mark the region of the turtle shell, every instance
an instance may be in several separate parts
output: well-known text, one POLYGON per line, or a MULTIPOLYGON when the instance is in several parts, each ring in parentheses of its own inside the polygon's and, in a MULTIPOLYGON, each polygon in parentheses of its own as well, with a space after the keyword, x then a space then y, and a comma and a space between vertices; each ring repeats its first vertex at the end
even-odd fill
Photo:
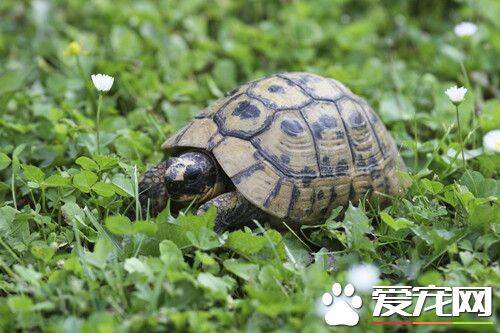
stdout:
POLYGON ((395 166, 400 160, 394 141, 379 118, 364 100, 355 95, 338 81, 307 73, 291 72, 273 75, 241 86, 212 104, 186 126, 167 140, 161 147, 168 150, 191 147, 203 149, 211 152, 239 192, 255 205, 273 216, 303 223, 312 223, 328 214, 332 208, 355 201, 369 193, 380 192, 394 195, 399 189, 395 166))

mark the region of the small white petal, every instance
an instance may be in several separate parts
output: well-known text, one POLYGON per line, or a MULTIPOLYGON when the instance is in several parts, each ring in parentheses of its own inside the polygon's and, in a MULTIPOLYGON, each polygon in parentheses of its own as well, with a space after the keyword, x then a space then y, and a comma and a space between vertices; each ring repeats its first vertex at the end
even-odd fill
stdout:
POLYGON ((496 129, 498 130, 493 130, 487 133, 483 138, 483 146, 485 150, 485 151, 490 152, 500 153, 500 129, 496 129))
POLYGON ((445 92, 445 93, 448 97, 452 103, 457 104, 461 103, 463 100, 467 91, 466 87, 462 87, 458 88, 457 86, 455 86, 448 88, 445 92))
MULTIPOLYGON (((476 148, 478 149, 470 150, 464 150, 464 154, 465 160, 469 160, 481 155, 483 153, 483 149, 481 148, 476 148)), ((460 151, 456 151, 455 149, 451 148, 449 148, 445 155, 451 159, 452 159, 456 158, 460 156, 460 151)))
POLYGON ((108 75, 104 74, 94 74, 90 76, 94 85, 97 90, 106 92, 110 90, 114 82, 114 78, 108 75))
POLYGON ((469 37, 473 35, 477 32, 477 27, 474 23, 470 22, 462 22, 454 27, 454 30, 455 34, 459 37, 469 37))

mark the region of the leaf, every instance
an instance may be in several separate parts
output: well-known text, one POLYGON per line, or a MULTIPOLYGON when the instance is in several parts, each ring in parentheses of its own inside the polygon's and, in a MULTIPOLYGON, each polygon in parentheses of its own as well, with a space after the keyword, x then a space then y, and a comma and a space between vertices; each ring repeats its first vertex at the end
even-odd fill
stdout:
POLYGON ((14 269, 19 276, 25 281, 29 284, 34 287, 39 287, 40 285, 40 281, 42 277, 41 273, 36 271, 30 266, 27 267, 16 264, 15 266, 14 264, 14 269))
POLYGON ((200 249, 205 251, 213 249, 221 245, 216 234, 213 230, 205 227, 202 227, 194 231, 187 231, 186 236, 193 246, 200 249))
POLYGON ((178 269, 186 266, 182 253, 175 243, 169 240, 163 240, 159 245, 160 259, 166 264, 168 268, 174 269, 178 269))
POLYGON ((266 239, 262 236, 256 236, 251 233, 251 231, 246 231, 239 230, 229 234, 228 238, 225 245, 230 248, 236 252, 246 256, 249 256, 258 252, 266 245, 266 239))
POLYGON ((391 122, 401 120, 409 120, 413 118, 415 112, 415 108, 411 103, 404 95, 388 93, 383 96, 381 101, 379 110, 381 118, 385 122, 391 122))
POLYGON ((62 212, 64 216, 67 220, 71 220, 78 216, 82 218, 86 217, 84 212, 76 203, 72 202, 66 202, 61 208, 62 212))
POLYGON ((83 170, 73 176, 73 182, 74 186, 80 190, 80 191, 85 193, 89 193, 93 185, 97 182, 98 178, 97 175, 90 171, 86 170, 83 170))
POLYGON ((137 258, 133 257, 134 258, 129 258, 125 260, 124 264, 124 268, 127 272, 131 274, 134 273, 139 273, 144 274, 150 277, 152 273, 150 269, 147 265, 137 258))
POLYGON ((228 293, 228 290, 232 287, 224 279, 216 276, 210 273, 200 273, 197 278, 198 283, 203 287, 218 295, 224 295, 228 293))
POLYGON ((466 251, 463 251, 459 253, 460 260, 461 260, 464 266, 468 266, 472 263, 474 259, 474 255, 470 252, 466 251))
POLYGON ((11 161, 11 159, 5 154, 1 152, 0 153, 0 171, 6 168, 10 165, 11 161))
POLYGON ((185 230, 180 225, 169 222, 162 222, 157 225, 158 228, 156 237, 160 240, 166 239, 171 241, 175 243, 179 248, 183 248, 190 245, 191 241, 187 238, 185 230))
POLYGON ((43 182, 45 175, 43 171, 37 167, 32 165, 24 165, 22 166, 25 178, 38 184, 40 184, 43 182))
POLYGON ((193 214, 180 215, 177 219, 180 224, 181 225, 187 229, 185 230, 195 231, 200 228, 204 227, 209 229, 213 229, 215 224, 215 219, 217 212, 216 208, 213 205, 208 211, 201 215, 191 215, 193 214))
POLYGON ((217 234, 213 231, 213 227, 216 210, 215 207, 210 209, 204 214, 200 216, 197 216, 190 214, 185 215, 181 214, 177 217, 176 221, 171 217, 169 217, 168 210, 167 208, 162 212, 161 217, 156 219, 159 223, 157 224, 158 228, 155 237, 161 240, 166 239, 170 240, 176 244, 179 248, 184 248, 188 246, 194 246, 201 249, 211 249, 220 246, 220 242, 218 239, 217 234))
POLYGON ((266 244, 268 248, 272 251, 272 257, 276 257, 276 253, 277 254, 280 260, 284 260, 286 258, 285 249, 284 243, 281 235, 282 234, 277 231, 273 229, 269 229, 265 231, 266 244), (271 242, 268 241, 270 240, 271 242))
POLYGON ((141 44, 139 39, 135 33, 131 30, 121 25, 117 25, 112 28, 111 33, 111 45, 113 49, 117 56, 127 58, 136 58, 139 54, 141 50, 141 44))
POLYGON ((259 272, 259 265, 250 263, 234 259, 228 259, 223 262, 223 266, 229 271, 234 274, 246 281, 256 280, 257 276, 259 272))
POLYGON ((177 222, 180 227, 181 239, 188 239, 188 244, 204 250, 207 250, 215 248, 221 245, 217 236, 213 229, 216 211, 215 207, 211 207, 207 212, 201 215, 182 214, 177 217, 177 222))
POLYGON ((60 187, 69 186, 70 184, 70 178, 57 174, 49 176, 49 177, 43 181, 43 186, 48 187, 60 187))
POLYGON ((110 169, 117 165, 118 163, 118 159, 115 157, 98 155, 93 157, 95 161, 96 161, 98 165, 100 170, 105 170, 110 169))
POLYGON ((213 71, 213 75, 215 80, 220 87, 225 91, 232 89, 236 84, 236 65, 230 60, 224 59, 216 62, 213 71))
POLYGON ((394 230, 399 231, 397 230, 408 228, 414 225, 415 224, 411 221, 404 218, 399 218, 395 220, 388 214, 385 212, 381 212, 380 215, 381 219, 394 230))
POLYGON ((438 194, 439 193, 443 190, 444 186, 443 184, 437 181, 433 181, 425 178, 421 180, 421 182, 422 186, 428 191, 434 194, 438 194))
POLYGON ((117 187, 117 193, 122 196, 127 196, 134 197, 134 192, 135 194, 134 188, 133 181, 132 183, 131 179, 125 177, 125 175, 121 174, 116 174, 112 179, 112 183, 116 185, 117 187))
POLYGON ((479 120, 483 133, 488 131, 493 130, 500 128, 500 100, 497 98, 486 100, 481 111, 479 120))
POLYGON ((96 162, 89 158, 84 156, 83 156, 76 159, 75 163, 81 166, 83 169, 91 171, 95 171, 99 170, 99 167, 96 162))
POLYGON ((475 206, 472 208, 468 217, 468 221, 472 228, 476 230, 482 230, 486 231, 491 225, 500 223, 500 215, 498 212, 498 208, 488 204, 483 204, 481 205, 475 206))
POLYGON ((115 216, 111 216, 107 218, 106 217, 105 224, 107 228, 108 228, 111 233, 118 235, 130 235, 135 233, 135 231, 132 222, 126 217, 121 215, 117 215, 115 216))
POLYGON ((374 245, 366 236, 366 234, 371 232, 372 229, 368 219, 361 207, 355 207, 350 203, 348 208, 346 211, 344 219, 344 226, 346 231, 346 235, 349 248, 356 250, 363 250, 374 251, 374 245))
POLYGON ((55 249, 45 244, 40 244, 38 245, 34 245, 31 249, 31 253, 37 258, 43 261, 43 262, 48 263, 55 253, 55 249))
POLYGON ((103 196, 104 197, 110 197, 114 195, 115 193, 115 188, 116 188, 113 184, 100 182, 96 182, 92 187, 92 190, 99 195, 103 196))
POLYGON ((33 306, 33 301, 28 296, 22 295, 16 295, 14 296, 9 296, 7 300, 7 303, 11 311, 15 313, 25 313, 31 311, 31 310, 33 306))
POLYGON ((98 265, 95 265, 101 268, 104 268, 108 259, 109 259, 114 252, 115 248, 113 244, 108 237, 100 237, 97 241, 94 247, 93 256, 96 261, 97 261, 98 265))
POLYGON ((486 178, 480 173, 476 171, 466 171, 460 179, 459 183, 466 186, 472 194, 476 197, 483 197, 494 196, 498 195, 497 190, 497 184, 498 180, 495 180, 490 178, 486 178))
POLYGON ((443 284, 443 280, 442 276, 439 272, 434 270, 429 270, 431 271, 428 271, 423 274, 419 275, 418 279, 418 283, 423 286, 432 285, 430 284, 437 285, 441 285, 443 284))
POLYGON ((24 86, 25 82, 27 79, 30 72, 26 67, 21 70, 9 71, 0 76, 0 96, 7 93, 15 91, 19 89, 24 86))
POLYGON ((313 260, 313 258, 306 247, 304 245, 299 239, 290 233, 287 233, 283 238, 284 245, 286 246, 287 253, 291 260, 292 260, 297 264, 303 267, 307 267, 313 260))
POLYGON ((135 234, 139 233, 154 237, 156 234, 158 228, 157 225, 147 221, 135 221, 133 224, 133 233, 135 234))
POLYGON ((16 215, 18 212, 17 210, 9 206, 5 206, 0 208, 0 234, 2 234, 6 233, 11 229, 11 225, 14 220, 16 215))

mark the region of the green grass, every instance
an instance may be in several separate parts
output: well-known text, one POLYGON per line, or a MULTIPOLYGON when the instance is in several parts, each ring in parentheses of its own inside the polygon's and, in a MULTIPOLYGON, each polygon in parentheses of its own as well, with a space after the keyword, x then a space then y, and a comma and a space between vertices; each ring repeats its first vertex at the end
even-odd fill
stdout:
MULTIPOLYGON (((499 154, 481 153, 463 165, 454 108, 443 92, 454 83, 470 89, 459 109, 463 137, 468 151, 481 147, 484 133, 500 127, 499 74, 500 70, 499 1, 349 1, 345 0, 283 1, 186 1, 106 0, 28 1, 2 0, 0 10, 0 332, 29 331, 70 332, 119 332, 170 331, 327 332, 331 330, 316 312, 318 302, 334 281, 347 282, 346 271, 355 263, 373 263, 381 270, 381 285, 499 286, 499 154), (187 212, 175 218, 166 212, 157 218, 133 223, 124 216, 137 205, 137 179, 145 169, 165 158, 159 147, 166 138, 214 100, 241 83, 278 71, 305 70, 338 79, 369 101, 395 137, 410 171, 402 175, 411 185, 407 193, 384 209, 362 202, 317 226, 304 229, 308 245, 290 232, 280 233, 263 225, 218 236, 212 231, 214 211, 198 218, 187 212), (98 95, 89 79, 91 73, 105 73, 116 77, 112 90, 103 96, 100 129, 101 154, 97 154, 95 124, 98 95), (453 32, 454 25, 465 20, 476 22, 480 30, 469 39, 458 38, 453 32), (81 45, 81 53, 69 44, 75 40, 81 45), (375 234, 376 240, 368 240, 366 233, 375 234)), ((400 328, 369 325, 374 304, 369 294, 361 294, 365 305, 357 329, 334 329, 339 332, 396 332, 400 328)), ((408 327, 407 332, 485 332, 488 327, 462 325, 453 327, 408 327)), ((493 298, 494 312, 500 304, 497 287, 493 298)), ((458 321, 475 321, 478 317, 463 315, 458 321)), ((430 313, 417 320, 439 320, 430 313)), ((498 326, 498 318, 494 316, 486 319, 498 326)))

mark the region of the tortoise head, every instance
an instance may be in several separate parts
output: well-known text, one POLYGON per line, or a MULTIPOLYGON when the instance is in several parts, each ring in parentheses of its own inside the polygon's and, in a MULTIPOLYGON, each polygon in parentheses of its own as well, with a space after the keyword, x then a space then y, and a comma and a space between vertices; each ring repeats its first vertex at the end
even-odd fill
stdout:
POLYGON ((189 151, 171 158, 148 170, 144 175, 139 185, 140 201, 143 208, 149 207, 154 215, 160 212, 166 205, 168 199, 183 204, 188 204, 192 202, 204 202, 214 197, 222 192, 223 186, 219 171, 218 166, 211 156, 201 151, 189 151))

